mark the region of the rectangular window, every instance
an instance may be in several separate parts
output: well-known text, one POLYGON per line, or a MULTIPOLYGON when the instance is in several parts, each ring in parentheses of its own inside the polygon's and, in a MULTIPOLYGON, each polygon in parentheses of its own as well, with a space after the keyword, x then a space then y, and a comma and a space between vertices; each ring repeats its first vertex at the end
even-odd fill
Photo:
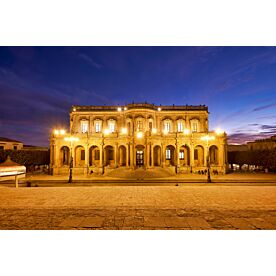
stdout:
POLYGON ((194 151, 194 160, 198 160, 198 150, 196 148, 194 151))
POLYGON ((115 131, 115 121, 109 121, 109 129, 110 133, 114 133, 115 131))
POLYGON ((4 146, 0 146, 0 150, 4 150, 4 146))
POLYGON ((142 131, 142 121, 137 121, 137 131, 142 131))
POLYGON ((164 130, 167 132, 170 132, 170 122, 165 122, 164 126, 164 130))
POLYGON ((85 120, 81 121, 81 133, 87 133, 88 131, 88 121, 83 121, 85 120))
POLYGON ((85 160, 85 150, 81 150, 81 160, 85 160))
POLYGON ((192 125, 192 132, 197 132, 198 130, 198 126, 197 122, 193 122, 192 125))
POLYGON ((14 146, 13 149, 16 150, 17 150, 17 146, 14 146))
POLYGON ((166 149, 166 159, 169 160, 171 159, 171 153, 170 149, 166 149))
POLYGON ((182 122, 178 122, 178 132, 183 132, 183 123, 182 122))
POLYGON ((96 160, 100 160, 100 151, 99 150, 95 150, 95 154, 94 159, 96 160))
POLYGON ((182 149, 179 153, 179 158, 180 160, 184 160, 184 152, 182 149))
POLYGON ((97 133, 101 132, 101 122, 96 122, 95 125, 95 132, 97 133))
POLYGON ((149 122, 149 130, 152 131, 152 122, 149 122))

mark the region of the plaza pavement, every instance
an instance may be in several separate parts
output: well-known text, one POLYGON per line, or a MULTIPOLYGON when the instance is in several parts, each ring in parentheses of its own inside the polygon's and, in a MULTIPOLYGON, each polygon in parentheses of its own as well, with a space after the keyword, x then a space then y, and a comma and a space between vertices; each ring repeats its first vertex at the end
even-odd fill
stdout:
MULTIPOLYGON (((120 185, 108 186, 87 186, 55 187, 22 187, 18 189, 0 183, 0 229, 207 229, 245 229, 249 230, 258 229, 276 229, 276 185, 264 181, 263 185, 250 185, 244 184, 236 185, 221 183, 191 185, 184 183, 178 185, 164 186, 155 185, 151 186, 146 185, 124 186, 120 185)), ((267 181, 274 182, 275 178, 273 174, 267 181)))

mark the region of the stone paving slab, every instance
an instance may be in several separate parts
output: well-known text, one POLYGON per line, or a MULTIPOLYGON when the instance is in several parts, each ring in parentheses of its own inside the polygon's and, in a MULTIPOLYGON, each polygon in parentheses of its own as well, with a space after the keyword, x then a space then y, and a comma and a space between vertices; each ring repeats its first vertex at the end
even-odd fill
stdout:
POLYGON ((233 226, 237 229, 242 230, 251 230, 258 229, 253 225, 247 220, 243 218, 227 218, 226 220, 233 226))
POLYGON ((160 187, 76 187, 66 188, 62 187, 44 188, 25 188, 19 189, 4 187, 0 187, 0 229, 207 229, 240 229, 255 230, 259 229, 276 230, 276 187, 268 186, 232 187, 213 186, 183 187, 160 187))
POLYGON ((102 227, 105 219, 104 217, 87 217, 83 219, 80 224, 79 227, 84 228, 98 228, 102 227))

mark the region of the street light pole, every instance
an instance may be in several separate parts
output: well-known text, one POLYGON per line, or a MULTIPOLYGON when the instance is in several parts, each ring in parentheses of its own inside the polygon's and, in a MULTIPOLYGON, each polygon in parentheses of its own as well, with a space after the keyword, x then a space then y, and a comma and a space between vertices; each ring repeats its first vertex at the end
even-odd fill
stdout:
POLYGON ((72 175, 73 163, 72 148, 72 142, 71 140, 70 151, 70 157, 69 172, 69 178, 68 183, 72 183, 72 175))
POLYGON ((211 183, 210 167, 210 162, 209 147, 209 139, 207 139, 207 183, 211 183))
POLYGON ((200 139, 202 139, 202 140, 206 141, 207 145, 207 154, 206 158, 207 166, 207 183, 211 183, 210 167, 210 162, 209 147, 209 140, 213 140, 216 138, 213 136, 209 136, 208 134, 200 139))
POLYGON ((73 153, 72 155, 73 147, 73 143, 74 141, 78 141, 79 139, 79 138, 71 136, 69 137, 65 137, 64 139, 65 141, 69 141, 70 143, 70 157, 69 172, 69 178, 68 183, 72 183, 72 178, 73 162, 73 153))

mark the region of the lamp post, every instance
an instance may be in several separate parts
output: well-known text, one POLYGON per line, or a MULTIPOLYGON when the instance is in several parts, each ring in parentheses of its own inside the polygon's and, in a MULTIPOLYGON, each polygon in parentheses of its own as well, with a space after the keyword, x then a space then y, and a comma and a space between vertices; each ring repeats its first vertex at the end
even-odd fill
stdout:
POLYGON ((210 162, 209 147, 209 142, 210 140, 214 140, 216 138, 213 136, 209 136, 207 133, 207 135, 202 137, 201 139, 204 141, 206 141, 207 145, 207 154, 206 158, 207 166, 207 182, 210 183, 211 183, 210 167, 210 162))
POLYGON ((109 129, 106 128, 102 133, 102 174, 104 174, 105 167, 104 164, 104 143, 105 135, 108 135, 110 133, 109 129))
POLYGON ((69 137, 65 137, 64 139, 65 141, 69 141, 70 143, 70 156, 69 171, 69 178, 68 183, 72 183, 72 177, 73 161, 73 157, 72 153, 73 147, 73 142, 75 141, 79 141, 79 138, 71 136, 69 137))

